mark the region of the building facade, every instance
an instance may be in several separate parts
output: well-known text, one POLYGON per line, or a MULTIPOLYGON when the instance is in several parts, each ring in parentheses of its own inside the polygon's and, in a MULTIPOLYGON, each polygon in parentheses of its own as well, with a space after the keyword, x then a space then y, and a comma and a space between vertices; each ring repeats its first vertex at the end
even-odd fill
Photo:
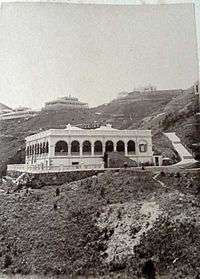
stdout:
POLYGON ((108 124, 96 129, 83 129, 69 125, 68 123, 66 129, 52 129, 29 136, 26 139, 26 165, 38 166, 39 168, 54 167, 69 167, 77 166, 77 168, 96 168, 103 167, 103 157, 106 152, 119 152, 133 160, 138 164, 141 163, 153 163, 152 138, 150 130, 118 130, 113 128, 108 124))

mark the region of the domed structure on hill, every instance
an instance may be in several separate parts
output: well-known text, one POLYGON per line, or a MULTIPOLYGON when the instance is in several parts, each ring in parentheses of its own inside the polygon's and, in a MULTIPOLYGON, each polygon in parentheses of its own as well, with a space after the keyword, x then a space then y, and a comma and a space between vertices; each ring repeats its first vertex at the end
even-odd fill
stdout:
POLYGON ((69 109, 84 109, 88 108, 88 104, 83 102, 79 101, 79 99, 70 95, 69 96, 63 97, 61 97, 55 100, 48 102, 45 103, 45 105, 44 109, 47 110, 52 110, 69 109))

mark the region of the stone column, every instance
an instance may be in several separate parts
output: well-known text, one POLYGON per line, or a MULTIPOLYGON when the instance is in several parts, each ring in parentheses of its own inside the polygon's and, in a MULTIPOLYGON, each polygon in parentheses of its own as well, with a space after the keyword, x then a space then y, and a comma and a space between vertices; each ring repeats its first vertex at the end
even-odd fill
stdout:
POLYGON ((68 144, 68 156, 71 156, 71 141, 69 141, 68 144))
POLYGON ((125 142, 125 156, 128 156, 128 149, 127 142, 125 142))
POLYGON ((91 155, 94 156, 94 142, 92 142, 91 145, 91 155))
MULTIPOLYGON (((49 138, 48 142, 49 140, 49 150, 48 157, 50 158, 55 156, 55 142, 57 141, 53 140, 55 139, 49 138)), ((40 153, 40 142, 38 142, 39 144, 39 153, 40 153)), ((39 156, 40 158, 41 156, 41 154, 38 154, 39 156)))
POLYGON ((139 147, 139 143, 137 139, 136 140, 136 155, 139 155, 140 154, 139 147))
POLYGON ((80 157, 84 156, 83 155, 83 142, 80 142, 80 157))
POLYGON ((117 142, 115 141, 113 141, 114 151, 115 153, 117 150, 117 142))
POLYGON ((106 142, 102 140, 102 150, 103 156, 105 152, 105 148, 106 142))

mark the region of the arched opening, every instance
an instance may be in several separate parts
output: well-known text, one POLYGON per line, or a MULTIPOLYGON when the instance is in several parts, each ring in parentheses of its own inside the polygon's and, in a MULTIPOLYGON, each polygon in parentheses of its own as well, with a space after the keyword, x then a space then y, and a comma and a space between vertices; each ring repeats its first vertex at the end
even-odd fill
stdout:
POLYGON ((102 154, 103 148, 102 142, 100 141, 96 141, 94 144, 94 154, 98 155, 99 153, 99 155, 102 154))
POLYGON ((139 150, 142 154, 143 153, 147 152, 147 143, 140 143, 139 146, 139 150))
POLYGON ((32 145, 30 145, 29 148, 29 155, 32 155, 32 145))
POLYGON ((35 153, 37 156, 38 152, 38 144, 35 144, 35 153))
POLYGON ((40 149, 39 153, 42 154, 42 143, 40 143, 40 149))
POLYGON ((71 146, 71 154, 74 155, 79 155, 80 153, 80 143, 79 142, 75 140, 76 141, 72 141, 71 146))
POLYGON ((112 141, 108 141, 106 142, 105 151, 108 152, 113 152, 114 150, 114 145, 112 141))
POLYGON ((83 142, 83 145, 82 150, 84 155, 88 155, 91 154, 91 145, 90 141, 87 140, 83 142))
POLYGON ((26 156, 29 156, 29 146, 27 146, 26 151, 26 156))
POLYGON ((136 149, 135 148, 135 142, 133 140, 129 140, 127 144, 127 148, 128 154, 135 154, 136 149))
POLYGON ((49 144, 50 143, 46 142, 46 152, 48 155, 49 151, 49 144))
POLYGON ((43 142, 42 153, 44 153, 45 155, 46 151, 45 153, 46 149, 46 144, 47 143, 43 142))
POLYGON ((37 154, 41 153, 40 152, 40 146, 38 142, 37 144, 37 154))
POLYGON ((68 144, 64 141, 58 141, 55 146, 55 156, 66 156, 68 153, 68 144))
POLYGON ((120 141, 117 142, 117 144, 116 148, 117 152, 124 153, 125 151, 125 146, 124 142, 120 140, 120 141))

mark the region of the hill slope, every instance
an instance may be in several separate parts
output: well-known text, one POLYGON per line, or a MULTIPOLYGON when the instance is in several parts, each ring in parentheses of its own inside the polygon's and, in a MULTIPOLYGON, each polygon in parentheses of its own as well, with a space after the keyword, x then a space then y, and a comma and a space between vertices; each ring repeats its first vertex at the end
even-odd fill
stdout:
POLYGON ((185 175, 161 177, 166 186, 162 186, 152 178, 152 174, 145 171, 132 171, 124 170, 117 173, 107 173, 60 186, 60 195, 53 186, 39 190, 24 190, 10 194, 0 193, 0 231, 1 235, 0 242, 0 269, 9 272, 30 274, 34 273, 55 274, 68 274, 81 275, 94 274, 96 279, 102 275, 111 276, 111 278, 140 278, 146 272, 145 267, 150 260, 158 273, 165 278, 171 279, 178 278, 196 278, 200 265, 200 256, 198 252, 200 248, 199 236, 200 226, 199 199, 197 195, 199 187, 199 177, 185 175), (180 183, 184 183, 184 187, 180 187, 180 183), (185 186, 190 184, 189 189, 185 186))
POLYGON ((107 122, 111 123, 115 128, 124 129, 152 129, 153 133, 153 141, 154 149, 160 152, 164 152, 163 155, 171 158, 175 161, 178 159, 169 140, 164 137, 162 132, 169 131, 175 131, 189 148, 192 142, 198 142, 198 131, 196 131, 194 126, 195 120, 195 96, 191 88, 175 95, 171 94, 165 96, 163 93, 153 94, 139 100, 137 99, 131 102, 120 102, 114 101, 108 104, 95 108, 84 110, 74 110, 42 111, 36 116, 29 119, 2 121, 0 123, 0 174, 7 162, 14 163, 24 162, 24 152, 25 144, 24 140, 27 135, 33 134, 45 129, 54 128, 64 128, 69 123, 76 125, 99 123, 104 124, 107 122))

